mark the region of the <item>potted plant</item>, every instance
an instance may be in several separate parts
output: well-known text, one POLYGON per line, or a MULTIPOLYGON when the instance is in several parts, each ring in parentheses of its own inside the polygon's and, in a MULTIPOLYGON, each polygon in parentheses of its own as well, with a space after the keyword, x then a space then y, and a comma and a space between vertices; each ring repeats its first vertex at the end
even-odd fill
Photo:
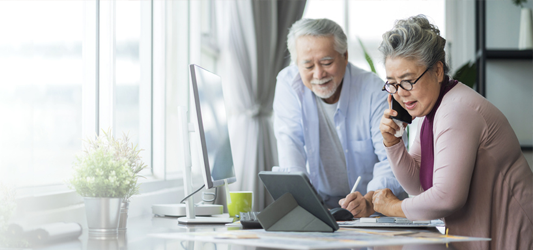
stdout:
POLYGON ((74 188, 84 199, 89 231, 94 235, 101 235, 116 234, 119 225, 121 208, 124 201, 127 213, 129 198, 138 192, 138 186, 137 181, 139 177, 139 172, 146 167, 140 158, 139 154, 140 150, 130 142, 128 136, 124 134, 122 138, 117 140, 111 134, 111 130, 105 131, 102 130, 102 134, 94 139, 86 139, 83 152, 78 156, 74 164, 74 174, 68 181, 69 187, 74 188))

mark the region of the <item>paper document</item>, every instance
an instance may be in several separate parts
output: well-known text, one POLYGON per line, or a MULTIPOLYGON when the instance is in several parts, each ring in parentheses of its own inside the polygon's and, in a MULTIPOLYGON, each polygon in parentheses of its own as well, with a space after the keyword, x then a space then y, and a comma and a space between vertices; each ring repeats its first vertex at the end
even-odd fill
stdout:
POLYGON ((149 234, 150 237, 184 240, 185 241, 194 241, 251 246, 258 248, 299 249, 335 249, 342 248, 346 249, 373 246, 390 246, 403 245, 426 244, 434 244, 461 241, 485 241, 491 239, 483 238, 477 238, 457 236, 448 236, 437 233, 414 231, 410 230, 406 231, 375 229, 342 228, 337 231, 332 233, 314 232, 268 232, 262 229, 252 230, 206 231, 208 232, 178 232, 149 234))
POLYGON ((362 217, 364 218, 360 218, 360 222, 365 223, 395 223, 396 221, 395 217, 362 217))
POLYGON ((349 228, 354 227, 437 227, 444 226, 444 222, 442 220, 420 221, 411 221, 405 218, 399 217, 365 217, 351 221, 339 221, 338 224, 341 227, 349 228))

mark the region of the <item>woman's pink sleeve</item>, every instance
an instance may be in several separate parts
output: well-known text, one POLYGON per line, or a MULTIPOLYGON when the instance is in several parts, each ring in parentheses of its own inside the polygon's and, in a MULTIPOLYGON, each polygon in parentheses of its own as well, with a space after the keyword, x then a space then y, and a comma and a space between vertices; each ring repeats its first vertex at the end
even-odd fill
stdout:
MULTIPOLYGON (((407 151, 403 142, 398 143, 390 147, 386 147, 387 155, 392 169, 395 176, 406 192, 411 195, 417 195, 423 192, 419 179, 420 157, 421 156, 419 135, 417 133, 414 143, 410 147, 409 154, 407 151)), ((420 120, 419 125, 419 132, 422 122, 420 120)))
MULTIPOLYGON (((402 209, 407 218, 411 220, 425 220, 442 218, 463 207, 468 197, 470 182, 475 164, 477 152, 486 123, 479 113, 470 107, 465 107, 459 111, 451 106, 441 105, 435 117, 434 124, 434 148, 435 152, 434 161, 433 186, 415 197, 406 199, 402 203, 402 209)), ((405 188, 408 193, 413 194, 409 191, 421 191, 418 175, 419 165, 415 158, 420 159, 420 145, 419 141, 413 149, 413 155, 409 157, 399 149, 391 156, 398 161, 391 160, 391 167, 393 163, 398 164, 392 167, 394 172, 403 187, 405 181, 411 180, 405 188)))

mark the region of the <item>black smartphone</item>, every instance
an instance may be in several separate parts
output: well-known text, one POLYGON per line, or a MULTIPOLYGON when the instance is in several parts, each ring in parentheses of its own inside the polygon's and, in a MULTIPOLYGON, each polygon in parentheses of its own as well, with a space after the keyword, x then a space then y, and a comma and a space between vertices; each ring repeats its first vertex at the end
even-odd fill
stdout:
POLYGON ((401 106, 394 98, 391 94, 392 103, 391 104, 393 110, 397 111, 398 115, 396 116, 391 116, 391 118, 410 124, 412 123, 412 117, 408 112, 408 111, 401 106))

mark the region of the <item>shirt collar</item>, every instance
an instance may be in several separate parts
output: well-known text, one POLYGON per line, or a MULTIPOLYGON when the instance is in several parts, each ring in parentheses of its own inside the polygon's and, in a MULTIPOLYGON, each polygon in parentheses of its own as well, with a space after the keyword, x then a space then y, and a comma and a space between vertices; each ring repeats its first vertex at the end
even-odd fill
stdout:
POLYGON ((303 83, 303 82, 299 73, 299 71, 294 77, 291 83, 292 88, 300 95, 303 93, 305 86, 303 83))
POLYGON ((339 109, 339 112, 344 116, 346 113, 348 107, 350 96, 351 86, 352 84, 350 63, 348 63, 346 68, 342 86, 341 93, 338 103, 337 109, 339 109))

